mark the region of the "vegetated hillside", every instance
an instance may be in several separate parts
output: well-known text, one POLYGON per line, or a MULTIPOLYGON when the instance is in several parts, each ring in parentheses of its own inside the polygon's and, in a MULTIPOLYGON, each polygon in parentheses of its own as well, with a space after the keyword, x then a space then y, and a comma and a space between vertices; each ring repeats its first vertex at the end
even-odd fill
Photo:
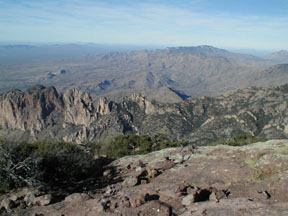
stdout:
MULTIPOLYGON (((281 73, 274 73, 274 65, 288 62, 278 61, 277 58, 260 58, 255 56, 235 53, 209 46, 185 47, 170 48, 155 50, 148 50, 112 52, 106 51, 100 48, 94 49, 88 46, 70 45, 62 46, 64 51, 54 55, 51 50, 60 49, 61 45, 57 46, 47 47, 49 55, 45 58, 41 54, 39 58, 31 57, 33 61, 29 61, 30 54, 23 58, 25 60, 13 61, 12 57, 1 62, 0 91, 4 92, 14 87, 22 89, 25 89, 36 84, 41 84, 47 86, 53 85, 61 92, 71 88, 76 88, 83 91, 103 96, 110 96, 114 98, 130 95, 135 92, 140 92, 144 95, 148 92, 153 92, 154 98, 160 102, 163 94, 157 94, 159 89, 164 88, 171 88, 186 95, 194 97, 207 96, 216 96, 222 94, 228 90, 248 87, 257 84, 257 86, 268 86, 272 80, 274 85, 281 85, 288 82, 288 74, 286 69, 281 73), (269 71, 272 70, 273 76, 273 80, 269 79, 269 71), (71 54, 65 54, 64 50, 71 50, 71 54), (59 73, 62 71, 66 73, 59 73)), ((32 46, 26 48, 33 53, 36 48, 32 46)), ((17 48, 9 48, 13 50, 17 48)))
POLYGON ((190 98, 182 102, 170 104, 151 101, 140 95, 134 94, 129 97, 124 97, 121 102, 115 102, 103 97, 95 104, 90 95, 76 89, 70 89, 59 95, 54 87, 46 88, 42 86, 36 86, 24 92, 17 90, 8 91, 0 96, 0 136, 12 140, 61 140, 69 142, 84 143, 95 141, 106 141, 115 135, 133 133, 154 135, 160 133, 165 134, 169 137, 180 140, 186 140, 197 145, 204 145, 223 137, 231 137, 237 134, 250 134, 254 136, 271 139, 287 138, 288 128, 287 130, 288 85, 278 86, 279 87, 263 88, 251 87, 246 89, 230 91, 219 97, 190 98))

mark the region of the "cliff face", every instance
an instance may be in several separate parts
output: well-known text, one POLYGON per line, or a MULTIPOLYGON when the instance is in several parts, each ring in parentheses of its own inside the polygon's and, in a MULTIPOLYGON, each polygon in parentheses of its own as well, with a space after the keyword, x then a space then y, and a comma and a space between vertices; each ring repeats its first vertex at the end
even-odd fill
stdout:
POLYGON ((93 106, 92 100, 89 94, 80 91, 76 89, 72 89, 67 91, 63 94, 63 101, 65 106, 64 109, 64 118, 66 123, 69 123, 75 125, 81 125, 88 126, 93 121, 97 118, 96 113, 93 113, 94 109, 94 104, 93 106))
POLYGON ((0 103, 0 124, 2 130, 15 130, 30 131, 31 134, 39 132, 47 127, 47 125, 52 124, 51 120, 54 121, 50 117, 52 113, 55 113, 63 109, 63 105, 61 101, 55 88, 54 87, 46 88, 42 86, 35 86, 26 92, 22 92, 18 90, 13 90, 6 93, 2 95, 0 103))
POLYGON ((46 88, 42 86, 36 86, 24 92, 17 90, 12 90, 0 96, 0 136, 15 140, 61 140, 78 143, 100 140, 107 140, 113 136, 128 133, 151 134, 162 133, 166 134, 172 138, 185 139, 195 144, 200 145, 206 144, 220 137, 229 137, 241 133, 246 133, 268 138, 288 138, 288 115, 287 111, 288 105, 288 85, 272 88, 259 88, 253 87, 241 90, 234 90, 216 98, 206 97, 195 99, 191 98, 180 103, 170 104, 162 104, 151 101, 140 95, 135 94, 129 97, 124 97, 120 103, 116 103, 104 97, 94 104, 90 95, 75 89, 70 89, 60 96, 54 87, 46 88))

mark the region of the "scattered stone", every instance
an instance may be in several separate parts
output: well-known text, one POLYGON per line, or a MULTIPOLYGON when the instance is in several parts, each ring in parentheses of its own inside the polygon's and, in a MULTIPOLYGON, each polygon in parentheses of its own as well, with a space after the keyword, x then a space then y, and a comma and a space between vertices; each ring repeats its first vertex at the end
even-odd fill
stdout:
POLYGON ((190 194, 186 196, 182 199, 182 205, 187 206, 192 205, 190 204, 194 203, 194 195, 192 194, 190 194))
POLYGON ((65 196, 65 201, 68 202, 82 202, 87 200, 91 198, 90 197, 88 194, 82 193, 75 193, 70 195, 66 197, 65 196))
POLYGON ((130 208, 128 207, 132 206, 130 205, 130 201, 128 197, 124 197, 123 199, 122 197, 121 204, 122 206, 130 208))
POLYGON ((145 195, 141 194, 136 194, 138 195, 135 195, 129 198, 130 204, 131 207, 134 208, 138 207, 145 203, 145 195))
POLYGON ((171 160, 164 160, 166 161, 161 161, 154 164, 153 167, 154 168, 158 170, 166 170, 171 168, 175 166, 175 162, 171 160))
POLYGON ((105 188, 107 189, 104 189, 105 194, 109 195, 113 195, 116 194, 116 189, 114 185, 109 185, 105 188))
POLYGON ((0 209, 3 208, 7 210, 11 210, 9 209, 13 208, 14 202, 11 200, 7 198, 6 198, 2 200, 1 204, 0 209))
POLYGON ((137 167, 136 167, 135 171, 138 172, 142 173, 140 172, 146 170, 142 168, 144 167, 139 167, 141 166, 137 167))
POLYGON ((8 198, 14 202, 16 202, 16 201, 21 199, 22 198, 24 197, 22 196, 13 195, 8 198))
POLYGON ((118 206, 118 202, 116 200, 112 200, 114 201, 111 201, 110 207, 110 211, 114 212, 115 210, 118 206))
POLYGON ((142 168, 146 166, 143 162, 144 161, 139 160, 137 164, 137 166, 142 167, 142 168))
POLYGON ((145 203, 145 205, 141 206, 141 209, 139 213, 137 214, 140 216, 172 216, 172 207, 165 203, 158 201, 152 201, 148 203, 145 203))
POLYGON ((112 175, 112 170, 110 169, 108 169, 104 171, 103 174, 104 177, 108 177, 112 175))
POLYGON ((128 187, 132 187, 136 185, 137 185, 138 181, 138 178, 134 177, 130 176, 132 177, 128 177, 123 181, 122 185, 128 187))
POLYGON ((210 194, 209 199, 211 201, 218 201, 218 200, 214 191, 210 194))
POLYGON ((141 185, 146 184, 150 183, 149 182, 148 179, 141 179, 140 183, 141 185))
POLYGON ((199 189, 194 187, 187 183, 185 183, 181 185, 176 189, 175 193, 176 192, 177 195, 178 193, 178 196, 187 195, 189 190, 190 193, 191 192, 192 192, 193 189, 193 193, 194 193, 199 190, 199 189), (195 189, 195 192, 194 191, 195 189))
POLYGON ((40 196, 35 198, 35 203, 36 205, 45 206, 50 204, 52 199, 52 195, 50 194, 45 194, 47 195, 40 196))
POLYGON ((27 206, 31 206, 35 205, 35 197, 34 193, 28 193, 24 198, 25 201, 27 206))
POLYGON ((156 169, 152 169, 148 167, 146 169, 147 173, 147 177, 150 178, 154 178, 159 175, 159 173, 156 169))

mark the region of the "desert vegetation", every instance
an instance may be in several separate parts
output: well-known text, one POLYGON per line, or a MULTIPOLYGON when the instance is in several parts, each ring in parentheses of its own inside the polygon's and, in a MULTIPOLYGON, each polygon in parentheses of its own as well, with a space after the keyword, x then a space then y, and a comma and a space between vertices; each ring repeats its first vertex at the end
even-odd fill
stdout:
POLYGON ((111 158, 121 157, 126 155, 143 154, 169 147, 175 147, 187 145, 187 142, 179 142, 174 140, 170 140, 165 136, 160 134, 153 137, 146 135, 122 135, 116 137, 106 144, 94 143, 90 143, 85 147, 81 148, 75 144, 60 142, 51 143, 47 142, 34 142, 36 143, 0 141, 0 190, 3 192, 16 188, 27 187, 39 187, 45 190, 55 187, 65 185, 68 181, 70 186, 79 182, 93 178, 95 179, 101 176, 104 163, 100 158, 94 160, 94 155, 104 154, 111 158))
POLYGON ((225 139, 226 138, 221 138, 214 142, 212 145, 216 145, 220 144, 232 146, 242 146, 258 142, 263 142, 268 140, 264 138, 258 138, 250 134, 239 134, 237 135, 236 135, 231 138, 225 139))
POLYGON ((174 147, 185 146, 189 143, 185 141, 172 140, 163 134, 158 134, 151 137, 147 135, 142 135, 128 134, 126 135, 121 135, 114 138, 109 142, 105 145, 97 143, 93 143, 88 145, 94 150, 95 154, 103 154, 113 158, 121 157, 129 155, 144 154, 154 151, 160 150, 165 148, 174 147))
POLYGON ((30 143, 13 142, 1 141, 0 146, 0 190, 3 192, 15 188, 20 188, 26 186, 39 187, 45 190, 54 187, 62 185, 68 182, 72 184, 88 178, 89 177, 96 177, 100 175, 101 171, 101 162, 93 160, 93 155, 89 154, 75 145, 61 142, 57 143, 40 142, 30 143))

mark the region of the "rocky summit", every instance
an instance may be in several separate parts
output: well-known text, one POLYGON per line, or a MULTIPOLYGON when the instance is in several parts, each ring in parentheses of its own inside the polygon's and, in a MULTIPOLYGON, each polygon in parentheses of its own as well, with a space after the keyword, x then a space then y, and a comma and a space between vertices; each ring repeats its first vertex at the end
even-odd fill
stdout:
POLYGON ((287 111, 288 85, 267 88, 251 87, 244 89, 230 91, 221 96, 213 97, 189 98, 181 102, 167 104, 156 102, 138 94, 134 94, 128 97, 123 97, 120 102, 115 102, 105 98, 101 98, 95 103, 89 94, 75 89, 70 89, 60 95, 54 87, 35 86, 24 92, 19 90, 12 90, 0 95, 0 136, 8 140, 34 141, 38 140, 59 141, 78 143, 84 143, 109 140, 114 136, 128 133, 153 135, 161 133, 178 140, 186 140, 195 145, 205 145, 222 137, 229 138, 239 134, 250 134, 257 137, 271 139, 288 138, 288 118, 287 111))
POLYGON ((96 190, 89 190, 95 183, 91 182, 83 188, 83 192, 70 194, 61 200, 55 201, 50 194, 40 194, 35 190, 26 189, 0 197, 2 213, 6 215, 20 215, 24 216, 47 215, 63 215, 67 216, 102 215, 133 216, 137 215, 146 216, 172 216, 209 215, 213 216, 222 215, 241 216, 268 215, 273 216, 288 215, 287 203, 288 199, 288 166, 288 140, 271 140, 266 142, 260 142, 245 146, 237 147, 223 145, 204 147, 195 147, 189 146, 182 148, 173 148, 165 149, 145 155, 127 156, 116 160, 104 167, 103 178, 106 183, 96 190))

